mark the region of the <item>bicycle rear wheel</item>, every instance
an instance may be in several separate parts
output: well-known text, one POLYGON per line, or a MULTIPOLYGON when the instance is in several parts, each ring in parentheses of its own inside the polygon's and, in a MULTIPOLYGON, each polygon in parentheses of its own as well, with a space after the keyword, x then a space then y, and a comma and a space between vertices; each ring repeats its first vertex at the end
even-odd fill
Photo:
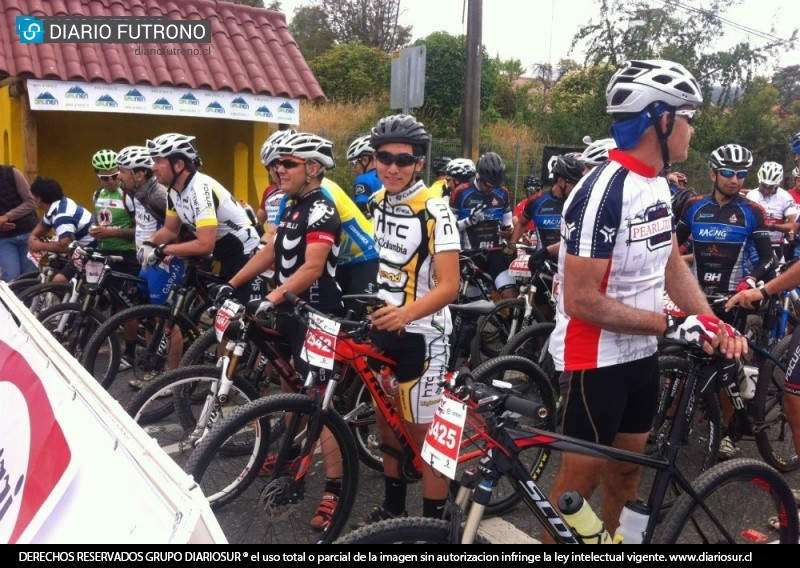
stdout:
MULTIPOLYGON (((544 424, 539 421, 535 423, 536 428, 555 431, 557 414, 554 393, 549 381, 542 370, 536 364, 521 356, 508 355, 490 359, 471 372, 475 380, 491 386, 493 380, 501 380, 512 384, 514 394, 523 398, 538 402, 549 410, 544 424)), ((502 477, 495 488, 490 502, 486 507, 485 515, 492 516, 503 514, 515 506, 521 499, 514 490, 513 483, 509 478, 502 477)), ((532 447, 524 450, 519 457, 529 472, 532 479, 538 479, 549 460, 550 450, 542 447, 532 447)), ((461 453, 472 452, 481 449, 483 440, 474 433, 468 422, 464 432, 461 453)), ((475 460, 464 461, 460 460, 456 480, 464 468, 475 465, 475 460)), ((522 416, 519 421, 519 429, 535 425, 528 419, 522 416)))
POLYGON ((330 543, 342 532, 355 500, 358 480, 359 460, 351 432, 344 420, 334 411, 319 411, 314 400, 303 394, 280 394, 254 401, 238 408, 229 416, 217 424, 191 454, 185 469, 198 483, 207 497, 228 540, 232 543, 330 543), (311 528, 310 524, 326 490, 326 472, 332 472, 341 467, 341 488, 338 502, 331 516, 328 528, 322 531, 311 528), (308 439, 306 426, 312 419, 320 419, 325 430, 330 433, 332 444, 308 439), (232 437, 252 441, 252 450, 245 455, 231 455, 224 449, 232 437), (279 469, 274 458, 296 447, 313 448, 303 460, 287 460, 279 469), (287 425, 279 436, 274 434, 285 421, 287 425), (235 510, 224 508, 235 500, 235 510))
POLYGON ((701 475, 692 485, 698 496, 696 501, 686 492, 679 498, 666 518, 657 528, 653 542, 664 544, 767 544, 774 540, 774 534, 780 544, 798 544, 798 512, 791 490, 780 473, 763 462, 751 459, 736 459, 716 465, 701 475), (775 515, 782 521, 778 532, 771 534, 766 521, 775 515))
MULTIPOLYGON (((211 388, 218 388, 221 370, 213 365, 185 367, 169 371, 140 391, 126 406, 126 410, 176 463, 183 467, 192 451, 206 432, 205 425, 198 422, 206 406, 214 403, 211 393, 211 388)), ((225 402, 220 408, 215 420, 220 420, 231 414, 234 409, 258 398, 258 394, 249 383, 235 379, 225 402)), ((252 441, 238 439, 234 437, 223 450, 231 454, 243 454, 252 450, 252 441)))
MULTIPOLYGON (((760 367, 753 403, 755 407, 755 439, 760 453, 766 462, 782 472, 795 471, 800 465, 791 429, 783 407, 785 371, 772 360, 765 358, 760 367)), ((788 363, 788 359, 791 355, 788 351, 791 335, 780 340, 773 348, 770 353, 774 355, 783 363, 788 363)))
MULTIPOLYGON (((407 517, 409 518, 390 519, 363 527, 349 533, 336 540, 333 544, 459 544, 459 542, 452 542, 453 532, 450 521, 421 517, 407 517)), ((474 544, 492 544, 484 536, 477 534, 474 544)), ((458 536, 460 541, 460 530, 458 536)))
MULTIPOLYGON (((521 330, 523 323, 525 308, 525 300, 522 296, 517 298, 498 300, 492 312, 479 318, 476 325, 476 332, 470 345, 470 354, 472 366, 476 366, 485 361, 498 355, 510 338, 521 330)), ((532 320, 537 321, 543 321, 543 317, 537 308, 533 307, 532 320)))

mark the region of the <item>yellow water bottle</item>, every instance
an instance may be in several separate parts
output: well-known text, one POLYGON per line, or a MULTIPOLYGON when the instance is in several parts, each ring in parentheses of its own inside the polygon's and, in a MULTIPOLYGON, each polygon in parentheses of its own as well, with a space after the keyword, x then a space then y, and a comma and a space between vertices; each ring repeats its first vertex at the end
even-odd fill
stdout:
POLYGON ((563 517, 580 539, 586 544, 612 544, 612 540, 608 532, 604 527, 601 521, 592 509, 590 505, 577 491, 571 490, 562 494, 558 500, 558 505, 563 517))

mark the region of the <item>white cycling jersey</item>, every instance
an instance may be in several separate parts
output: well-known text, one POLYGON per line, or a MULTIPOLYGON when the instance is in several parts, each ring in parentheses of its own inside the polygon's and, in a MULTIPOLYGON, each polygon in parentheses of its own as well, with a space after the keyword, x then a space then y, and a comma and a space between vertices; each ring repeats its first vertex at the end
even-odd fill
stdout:
POLYGON ((258 244, 259 238, 245 210, 219 182, 207 175, 198 172, 189 178, 186 188, 180 193, 172 188, 168 191, 167 217, 176 217, 195 235, 198 228, 212 226, 216 227, 216 241, 230 235, 241 241, 245 253, 249 254, 258 244))
MULTIPOLYGON (((787 190, 778 187, 773 195, 764 196, 757 188, 749 191, 746 196, 749 200, 759 204, 765 209, 767 214, 766 218, 767 226, 785 223, 788 216, 798 214, 797 204, 787 190)), ((783 241, 784 233, 780 231, 774 231, 770 230, 770 239, 773 246, 778 247, 782 245, 783 241)))

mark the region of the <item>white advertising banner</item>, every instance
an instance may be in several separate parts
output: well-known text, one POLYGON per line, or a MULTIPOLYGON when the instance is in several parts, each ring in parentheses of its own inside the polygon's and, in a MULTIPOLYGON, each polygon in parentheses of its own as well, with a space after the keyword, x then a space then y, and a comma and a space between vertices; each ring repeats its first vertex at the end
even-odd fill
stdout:
POLYGON ((0 283, 0 543, 23 544, 158 544, 227 543, 208 502, 197 485, 125 412, 118 403, 58 344, 15 297, 4 283, 0 283))
POLYGON ((112 84, 28 79, 27 84, 31 108, 35 111, 78 111, 218 118, 299 125, 299 100, 246 93, 236 93, 198 89, 140 85, 112 84))

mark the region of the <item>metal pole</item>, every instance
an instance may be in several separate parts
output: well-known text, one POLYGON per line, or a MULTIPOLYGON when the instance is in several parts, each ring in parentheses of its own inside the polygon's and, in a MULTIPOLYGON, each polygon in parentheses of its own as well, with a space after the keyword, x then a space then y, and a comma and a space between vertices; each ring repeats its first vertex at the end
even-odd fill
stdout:
POLYGON ((481 77, 482 11, 482 0, 468 0, 467 41, 467 68, 465 84, 465 91, 463 116, 462 151, 463 156, 477 162, 479 150, 481 77))

